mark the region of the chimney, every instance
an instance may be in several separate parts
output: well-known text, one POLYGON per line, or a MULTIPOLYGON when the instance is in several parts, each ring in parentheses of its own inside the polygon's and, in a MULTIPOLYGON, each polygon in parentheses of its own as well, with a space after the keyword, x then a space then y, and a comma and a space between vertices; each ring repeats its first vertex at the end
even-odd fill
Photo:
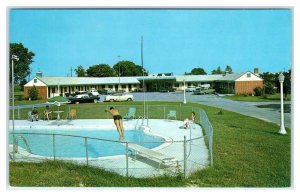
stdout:
POLYGON ((258 68, 254 68, 254 75, 259 76, 259 72, 258 68))
POLYGON ((42 72, 38 71, 36 74, 36 76, 42 78, 42 72))

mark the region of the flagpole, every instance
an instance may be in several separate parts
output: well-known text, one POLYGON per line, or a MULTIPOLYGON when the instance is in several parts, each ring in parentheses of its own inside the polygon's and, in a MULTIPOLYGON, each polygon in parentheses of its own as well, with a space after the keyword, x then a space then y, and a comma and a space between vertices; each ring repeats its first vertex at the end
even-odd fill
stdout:
MULTIPOLYGON (((143 95, 144 105, 143 103, 144 107, 144 113, 143 118, 144 119, 145 119, 146 112, 145 111, 145 107, 146 109, 145 104, 145 84, 144 79, 145 75, 144 72, 145 72, 143 64, 143 35, 141 38, 141 60, 143 75, 143 95)), ((144 120, 143 119, 143 122, 143 126, 144 124, 144 120)))

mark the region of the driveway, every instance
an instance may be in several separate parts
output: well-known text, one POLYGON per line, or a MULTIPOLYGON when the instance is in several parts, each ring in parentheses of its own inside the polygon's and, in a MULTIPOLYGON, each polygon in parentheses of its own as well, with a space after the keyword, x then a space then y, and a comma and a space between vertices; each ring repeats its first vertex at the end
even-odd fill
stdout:
MULTIPOLYGON (((263 102, 265 103, 259 102, 245 102, 235 101, 223 98, 216 95, 194 95, 191 93, 186 93, 186 102, 200 103, 201 104, 219 108, 223 108, 223 109, 235 112, 245 115, 261 119, 268 122, 272 122, 280 125, 280 112, 273 109, 267 108, 259 108, 254 105, 259 105, 266 104, 264 105, 273 104, 280 104, 280 102, 263 102)), ((152 93, 145 93, 146 101, 166 101, 179 102, 183 102, 183 92, 165 93, 154 92, 152 93)), ((291 128, 291 113, 284 113, 285 121, 285 127, 291 128)), ((143 101, 143 93, 133 93, 135 101, 143 101)))

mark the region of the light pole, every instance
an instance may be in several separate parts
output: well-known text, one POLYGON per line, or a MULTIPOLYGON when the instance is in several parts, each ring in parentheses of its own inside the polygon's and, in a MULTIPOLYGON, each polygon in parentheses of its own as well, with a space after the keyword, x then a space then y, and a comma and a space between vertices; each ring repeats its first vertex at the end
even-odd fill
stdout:
POLYGON ((285 131, 284 120, 284 112, 283 97, 283 88, 284 76, 281 72, 278 78, 278 79, 280 83, 280 87, 281 101, 281 120, 279 134, 285 135, 286 133, 287 135, 286 129, 285 131))
POLYGON ((183 103, 186 104, 186 90, 185 81, 185 77, 183 80, 184 85, 183 89, 184 87, 184 98, 183 103))
POLYGON ((12 67, 11 69, 12 83, 11 81, 12 89, 12 124, 13 140, 13 160, 15 160, 15 143, 14 128, 14 60, 20 61, 19 60, 18 56, 14 55, 13 54, 11 59, 12 63, 12 67))

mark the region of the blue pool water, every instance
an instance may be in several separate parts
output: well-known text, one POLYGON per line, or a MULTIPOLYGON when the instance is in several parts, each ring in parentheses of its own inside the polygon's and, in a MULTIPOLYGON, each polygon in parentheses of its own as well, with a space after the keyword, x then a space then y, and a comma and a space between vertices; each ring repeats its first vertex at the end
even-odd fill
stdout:
MULTIPOLYGON (((126 147, 118 142, 113 141, 118 141, 119 135, 116 130, 100 130, 86 129, 84 130, 66 130, 68 131, 60 130, 53 131, 41 130, 21 130, 15 131, 15 135, 17 138, 19 134, 20 135, 25 138, 31 150, 32 154, 49 157, 52 157, 54 153, 54 148, 55 148, 55 156, 58 157, 77 158, 81 158, 86 157, 86 145, 84 137, 88 137, 87 141, 88 151, 88 157, 91 158, 103 157, 108 156, 121 155, 126 153, 126 147), (63 134, 61 135, 55 135, 54 140, 55 147, 53 145, 53 134, 63 134), (47 135, 36 134, 38 133, 47 134, 47 135), (82 136, 80 137, 73 137, 75 136, 82 136), (112 140, 110 141, 104 141, 106 140, 112 140)), ((125 142, 132 142, 137 143, 140 145, 151 149, 160 145, 165 142, 163 138, 146 134, 141 130, 125 130, 125 142)), ((25 143, 21 140, 19 140, 18 145, 25 148, 25 143)), ((12 136, 10 133, 10 143, 12 143, 12 136)))

